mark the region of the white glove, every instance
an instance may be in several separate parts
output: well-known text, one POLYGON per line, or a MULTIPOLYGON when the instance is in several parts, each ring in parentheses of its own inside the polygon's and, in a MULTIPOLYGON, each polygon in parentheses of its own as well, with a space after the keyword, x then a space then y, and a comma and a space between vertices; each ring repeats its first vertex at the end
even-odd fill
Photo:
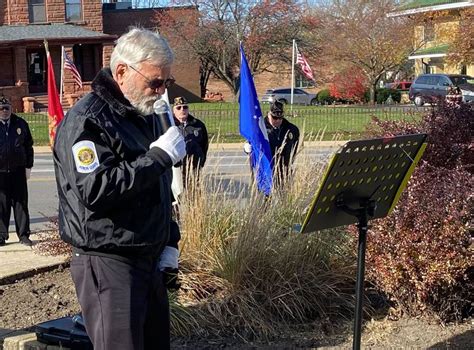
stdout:
POLYGON ((244 151, 246 154, 250 154, 252 150, 252 147, 250 143, 249 142, 245 142, 244 145, 244 151))
POLYGON ((159 266, 160 271, 164 271, 163 270, 168 267, 169 268, 178 269, 178 263, 179 253, 178 249, 174 248, 175 247, 166 246, 162 253, 160 257, 159 266))
POLYGON ((184 137, 176 126, 172 126, 161 136, 157 140, 150 144, 150 148, 157 147, 163 150, 168 154, 172 161, 173 165, 174 165, 183 159, 186 154, 186 149, 184 137))
POLYGON ((29 180, 31 175, 31 168, 25 168, 25 171, 26 179, 29 180))

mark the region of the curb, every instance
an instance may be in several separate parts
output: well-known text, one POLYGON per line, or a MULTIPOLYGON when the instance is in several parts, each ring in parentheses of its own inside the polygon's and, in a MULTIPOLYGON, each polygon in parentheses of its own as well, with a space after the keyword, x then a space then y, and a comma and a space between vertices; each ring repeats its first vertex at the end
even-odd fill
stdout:
POLYGON ((34 268, 6 276, 0 278, 0 286, 9 284, 13 283, 18 280, 32 277, 39 274, 52 271, 57 269, 62 266, 64 268, 69 267, 69 262, 67 261, 55 263, 38 268, 34 268))
POLYGON ((66 350, 70 349, 63 346, 50 345, 43 343, 39 342, 37 339, 36 333, 29 331, 14 331, 0 336, 0 346, 2 346, 3 350, 61 350, 59 349, 66 350))

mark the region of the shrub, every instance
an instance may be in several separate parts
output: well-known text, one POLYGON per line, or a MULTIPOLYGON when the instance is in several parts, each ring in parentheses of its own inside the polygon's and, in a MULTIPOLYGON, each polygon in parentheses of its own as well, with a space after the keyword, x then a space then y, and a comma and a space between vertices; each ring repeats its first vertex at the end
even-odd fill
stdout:
POLYGON ((317 99, 320 104, 332 104, 335 100, 331 95, 329 89, 324 89, 320 91, 319 91, 317 95, 317 99))
POLYGON ((376 101, 378 104, 382 104, 386 103, 387 99, 391 96, 392 100, 397 103, 400 103, 401 99, 401 92, 398 90, 385 88, 381 88, 376 90, 376 101))
POLYGON ((472 228, 471 215, 473 207, 473 150, 471 136, 474 125, 474 114, 468 105, 451 106, 441 103, 418 123, 373 120, 375 127, 370 130, 373 135, 384 136, 422 132, 428 133, 428 146, 424 155, 393 213, 386 218, 373 221, 368 240, 367 259, 368 276, 381 289, 400 305, 410 315, 418 315, 428 312, 434 312, 443 320, 460 319, 472 312, 471 295, 474 286, 472 266, 472 250, 469 228, 472 228))
POLYGON ((357 67, 348 67, 343 70, 335 75, 329 89, 332 97, 339 101, 352 102, 358 103, 362 102, 364 98, 364 94, 367 86, 367 81, 366 77, 361 70, 357 67))
POLYGON ((315 234, 303 235, 292 231, 293 223, 302 222, 303 212, 313 196, 323 164, 316 165, 308 161, 296 169, 293 179, 284 190, 276 191, 269 200, 257 193, 254 187, 241 189, 236 181, 235 193, 228 193, 232 185, 226 182, 206 183, 196 187, 189 183, 180 211, 182 233, 181 252, 181 264, 183 272, 183 287, 180 298, 196 309, 191 313, 199 326, 192 332, 204 332, 216 335, 239 335, 248 339, 257 337, 276 336, 287 326, 309 322, 319 317, 330 317, 332 321, 338 316, 352 311, 354 264, 354 257, 351 251, 351 238, 342 231, 331 230, 315 234))

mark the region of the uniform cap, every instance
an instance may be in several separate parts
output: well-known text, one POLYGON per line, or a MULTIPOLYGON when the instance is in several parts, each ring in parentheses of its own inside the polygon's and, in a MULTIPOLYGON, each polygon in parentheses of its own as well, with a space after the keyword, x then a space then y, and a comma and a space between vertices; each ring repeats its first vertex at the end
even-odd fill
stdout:
POLYGON ((174 106, 187 105, 188 103, 188 102, 185 97, 176 97, 174 100, 174 106))
POLYGON ((6 98, 5 96, 1 96, 0 99, 0 105, 10 105, 10 102, 6 98))

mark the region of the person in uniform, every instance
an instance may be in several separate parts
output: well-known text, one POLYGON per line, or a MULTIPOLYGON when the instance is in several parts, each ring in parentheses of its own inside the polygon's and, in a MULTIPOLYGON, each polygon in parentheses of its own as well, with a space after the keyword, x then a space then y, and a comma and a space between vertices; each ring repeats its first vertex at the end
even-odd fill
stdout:
POLYGON ((12 113, 12 107, 10 102, 3 96, 0 99, 0 246, 5 245, 9 237, 8 231, 11 212, 11 208, 13 208, 16 232, 18 236, 20 243, 30 247, 33 244, 29 237, 30 235, 30 221, 28 209, 28 199, 27 180, 29 179, 34 160, 33 140, 27 121, 12 113))
POLYGON ((96 350, 115 350, 168 349, 170 345, 170 327, 169 308, 166 288, 176 288, 179 230, 171 215, 171 167, 181 161, 186 154, 184 138, 176 125, 165 131, 153 114, 153 104, 174 81, 171 72, 174 55, 166 40, 158 34, 145 29, 133 28, 119 38, 111 56, 110 67, 101 70, 92 83, 92 91, 77 102, 67 114, 58 127, 53 153, 59 200, 59 228, 62 239, 73 246, 71 271, 87 332, 96 350))
POLYGON ((264 119, 269 141, 272 157, 273 177, 276 185, 281 187, 291 174, 291 166, 294 161, 298 146, 300 133, 298 127, 287 120, 284 116, 284 104, 278 101, 276 101, 271 104, 267 117, 264 119))
POLYGON ((173 113, 176 124, 184 136, 186 144, 186 156, 183 161, 183 183, 186 184, 188 179, 186 175, 189 170, 193 170, 194 174, 199 175, 199 171, 204 165, 206 161, 209 144, 207 129, 204 123, 189 113, 189 106, 187 100, 183 97, 175 97, 173 105, 173 113))

